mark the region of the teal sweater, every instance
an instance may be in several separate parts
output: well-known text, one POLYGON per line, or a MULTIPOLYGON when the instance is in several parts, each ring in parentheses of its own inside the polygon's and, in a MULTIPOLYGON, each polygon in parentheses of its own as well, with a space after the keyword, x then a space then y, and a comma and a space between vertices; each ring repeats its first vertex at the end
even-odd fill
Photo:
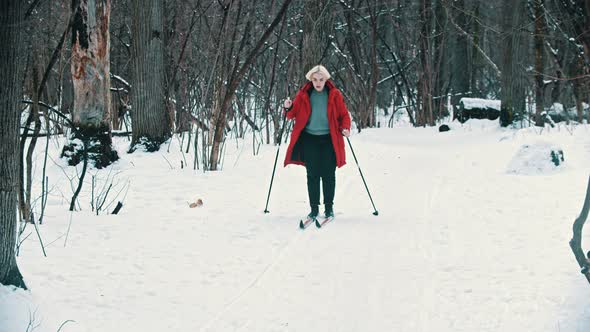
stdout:
POLYGON ((311 114, 305 129, 306 132, 313 135, 325 135, 330 133, 327 113, 328 99, 328 89, 324 88, 321 92, 317 92, 314 88, 310 94, 311 114))

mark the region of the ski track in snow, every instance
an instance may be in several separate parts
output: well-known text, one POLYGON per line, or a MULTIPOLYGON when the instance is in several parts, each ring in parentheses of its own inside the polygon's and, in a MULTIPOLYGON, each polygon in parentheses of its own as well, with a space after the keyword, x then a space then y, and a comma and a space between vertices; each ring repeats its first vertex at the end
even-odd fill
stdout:
MULTIPOLYGON (((45 331, 55 331, 64 320, 73 319, 61 331, 524 331, 587 331, 590 327, 590 312, 587 301, 590 290, 580 274, 568 246, 573 221, 581 208, 590 162, 590 140, 587 127, 578 128, 575 136, 556 131, 541 134, 457 125, 450 133, 438 134, 436 128, 367 130, 350 138, 380 215, 375 217, 352 154, 347 146, 347 166, 337 170, 335 221, 320 230, 313 225, 304 231, 298 229, 299 218, 308 213, 304 168, 296 166, 281 167, 286 146, 282 146, 268 214, 263 213, 276 148, 264 146, 256 157, 228 145, 224 172, 205 173, 180 168, 180 153, 166 154, 174 169, 159 154, 129 154, 115 167, 132 183, 121 215, 93 217, 87 206, 89 194, 80 198, 85 211, 75 213, 66 248, 63 238, 48 246, 48 258, 43 258, 33 235, 24 242, 18 262, 42 314, 45 331), (506 166, 520 145, 539 139, 557 140, 565 146, 566 170, 551 176, 522 176, 506 174, 506 166), (205 206, 190 210, 186 203, 202 197, 205 206)), ((64 235, 70 218, 59 198, 53 197, 41 230, 47 242, 64 235)), ((123 152, 127 142, 118 141, 123 152)))

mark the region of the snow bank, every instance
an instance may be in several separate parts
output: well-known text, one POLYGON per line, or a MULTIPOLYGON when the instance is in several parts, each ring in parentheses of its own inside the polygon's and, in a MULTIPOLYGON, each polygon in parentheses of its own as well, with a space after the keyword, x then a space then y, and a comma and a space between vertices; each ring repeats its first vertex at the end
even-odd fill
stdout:
POLYGON ((36 306, 29 292, 13 286, 4 286, 0 284, 0 332, 34 331, 39 332, 40 330, 38 325, 41 323, 41 318, 36 306))
POLYGON ((562 149, 555 145, 543 142, 539 142, 531 144, 526 144, 522 146, 509 163, 507 171, 509 173, 521 175, 544 175, 557 173, 564 168, 564 161, 562 149))

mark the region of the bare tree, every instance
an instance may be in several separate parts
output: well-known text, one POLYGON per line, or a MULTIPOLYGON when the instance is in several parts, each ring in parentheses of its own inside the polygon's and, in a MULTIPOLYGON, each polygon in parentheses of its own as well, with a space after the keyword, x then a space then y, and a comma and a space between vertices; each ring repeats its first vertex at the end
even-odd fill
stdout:
POLYGON ((500 124, 504 127, 511 125, 514 121, 515 113, 523 110, 522 104, 524 104, 524 91, 522 83, 523 68, 519 66, 519 59, 520 51, 524 46, 521 45, 520 34, 519 28, 524 14, 525 3, 520 1, 504 0, 504 9, 502 15, 503 50, 502 59, 502 94, 500 118, 500 124))
POLYGON ((534 6, 535 33, 534 38, 535 66, 535 99, 536 103, 535 122, 536 126, 543 126, 542 114, 544 111, 544 94, 545 86, 544 79, 545 57, 545 37, 546 33, 545 12, 545 0, 534 0, 533 6, 534 6))
POLYGON ((0 113, 0 147, 0 181, 0 284, 26 288, 23 278, 18 268, 15 256, 17 215, 17 192, 19 156, 18 150, 19 142, 20 108, 20 101, 22 97, 22 86, 21 82, 23 70, 24 20, 24 7, 26 2, 18 0, 2 0, 0 4, 0 109, 3 109, 0 113))
MULTIPOLYGON (((524 96, 535 95, 533 74, 535 62, 531 25, 523 19, 525 14, 535 15, 516 1, 499 2, 480 0, 311 0, 292 1, 286 20, 267 30, 285 1, 216 0, 210 1, 197 0, 185 1, 162 0, 149 2, 110 0, 113 4, 111 35, 112 100, 118 115, 112 115, 113 125, 122 130, 121 116, 129 110, 133 121, 133 143, 153 141, 152 148, 156 148, 171 135, 173 126, 182 138, 182 143, 191 142, 191 135, 199 133, 199 157, 204 169, 216 169, 221 163, 226 135, 241 137, 252 127, 254 154, 258 140, 265 135, 267 144, 278 137, 281 125, 280 97, 293 93, 293 87, 301 85, 302 72, 319 63, 327 65, 345 96, 357 128, 374 127, 378 109, 396 105, 393 111, 406 110, 412 125, 432 125, 445 114, 445 99, 449 91, 453 92, 452 105, 467 94, 485 98, 499 98, 503 91, 512 116, 524 113, 524 96), (255 51, 259 38, 268 30, 269 34, 255 51), (504 18, 510 20, 506 29, 500 29, 504 18)), ((545 89, 552 88, 551 101, 576 106, 580 114, 588 95, 588 66, 583 56, 574 57, 585 49, 587 13, 585 0, 545 0, 546 23, 551 27, 545 33, 544 67, 545 89)), ((66 18, 59 6, 66 0, 54 2, 37 1, 38 17, 50 22, 51 27, 34 29, 38 43, 46 42, 52 50, 57 38, 50 31, 66 18)), ((39 99, 62 102, 64 111, 71 103, 64 76, 61 85, 53 78, 39 99)), ((27 74, 27 84, 32 87, 35 75, 27 74)), ((530 9, 537 0, 529 0, 530 9)))
POLYGON ((303 11, 303 25, 302 62, 302 69, 304 73, 311 69, 314 65, 322 64, 326 59, 327 51, 330 46, 330 35, 333 31, 332 27, 333 23, 333 13, 330 0, 305 0, 303 11))
POLYGON ((336 74, 340 79, 351 114, 359 131, 365 128, 375 126, 375 110, 380 69, 378 65, 378 22, 378 16, 382 15, 383 5, 382 1, 372 1, 358 0, 351 3, 340 2, 343 15, 339 18, 343 21, 339 23, 344 35, 337 39, 337 56, 338 60, 336 68, 345 68, 336 74))
POLYGON ((420 97, 420 104, 421 108, 417 118, 417 125, 434 125, 434 109, 433 96, 434 90, 433 86, 434 82, 433 77, 434 72, 431 59, 432 53, 431 39, 432 13, 432 0, 420 0, 419 14, 420 20, 420 29, 418 41, 419 62, 418 71, 419 76, 417 89, 420 97))
MULTIPOLYGON (((257 56, 275 28, 283 18, 292 0, 285 0, 279 9, 273 20, 268 27, 267 27, 251 49, 245 51, 247 38, 243 38, 238 45, 229 44, 224 46, 220 51, 221 57, 221 62, 227 61, 231 63, 221 64, 222 68, 219 74, 222 75, 217 82, 216 93, 211 121, 213 138, 209 162, 210 170, 217 170, 219 159, 221 145, 225 138, 225 130, 227 123, 227 117, 230 106, 235 96, 237 88, 257 56), (231 57, 226 56, 233 54, 236 45, 235 56, 231 57), (242 56, 238 55, 242 52, 242 56)), ((236 22, 240 21, 239 15, 235 14, 241 12, 242 0, 233 0, 225 4, 224 13, 224 21, 228 18, 230 8, 235 8, 232 17, 236 22)), ((228 28, 223 23, 224 29, 221 35, 222 37, 227 37, 229 41, 236 41, 237 30, 228 28)), ((255 20, 250 12, 244 27, 246 34, 250 33, 251 25, 255 20)), ((250 5, 247 1, 245 5, 250 5)))
POLYGON ((588 103, 590 98, 590 28, 590 1, 586 0, 573 0, 569 1, 563 0, 558 0, 561 7, 568 13, 574 34, 573 40, 576 44, 579 51, 574 61, 573 68, 574 77, 572 81, 578 119, 581 123, 583 116, 583 109, 582 102, 588 103))
MULTIPOLYGON (((462 93, 470 92, 473 97, 484 97, 484 87, 482 82, 484 81, 483 72, 484 63, 482 59, 482 55, 480 54, 481 46, 485 41, 485 35, 482 27, 480 23, 480 2, 476 1, 472 16, 470 25, 473 36, 473 40, 471 48, 470 63, 468 90, 458 90, 459 93, 464 92, 462 93)), ((453 75, 462 75, 460 73, 453 71, 453 75)))
POLYGON ((575 33, 574 39, 581 46, 588 62, 590 62, 590 31, 588 28, 590 25, 590 1, 586 0, 556 0, 561 7, 569 14, 575 33))
MULTIPOLYGON (((118 159, 117 151, 113 150, 110 129, 111 122, 110 63, 110 36, 109 29, 111 5, 110 0, 72 0, 72 9, 74 17, 72 29, 72 50, 71 67, 74 95, 74 105, 72 115, 73 124, 78 128, 73 137, 83 140, 88 148, 86 152, 95 167, 100 168, 107 166, 118 159), (81 133, 82 137, 75 137, 81 133)), ((76 146, 76 140, 64 147, 64 155, 68 155, 70 165, 76 165, 80 160, 76 146)))
POLYGON ((171 134, 171 117, 167 110, 167 103, 165 95, 164 77, 165 73, 164 63, 163 0, 151 0, 145 1, 133 0, 133 20, 132 29, 133 33, 132 48, 133 76, 131 105, 132 103, 132 149, 137 144, 143 144, 149 152, 158 150, 160 146, 171 134))
POLYGON ((585 197, 581 211, 579 216, 575 220, 572 228, 573 230, 573 234, 572 238, 569 243, 571 249, 573 253, 575 258, 581 268, 581 272, 585 277, 590 284, 590 252, 584 254, 582 247, 582 233, 583 227, 587 219, 590 208, 590 178, 589 180, 585 197))
POLYGON ((434 17, 433 21, 434 29, 433 57, 432 59, 433 73, 432 81, 433 89, 433 114, 436 121, 448 114, 446 107, 446 100, 445 96, 448 92, 449 85, 447 75, 447 48, 448 40, 447 17, 445 8, 443 4, 443 0, 435 0, 434 7, 434 17))
POLYGON ((124 130, 127 134, 131 129, 129 126, 129 118, 131 83, 131 36, 131 1, 125 0, 112 0, 110 29, 111 43, 111 55, 110 53, 111 64, 110 68, 111 72, 112 130, 124 130))
POLYGON ((451 99, 451 103, 456 111, 459 104, 459 100, 467 94, 470 90, 470 77, 468 67, 470 61, 468 49, 469 49, 469 42, 468 35, 461 32, 469 31, 467 23, 467 15, 466 11, 465 0, 458 0, 453 3, 450 12, 456 17, 452 19, 457 26, 455 29, 458 30, 455 39, 455 43, 452 49, 453 54, 451 64, 451 68, 453 77, 451 81, 453 97, 451 99))
MULTIPOLYGON (((575 105, 578 121, 582 122, 584 108, 583 103, 589 103, 590 87, 590 33, 587 28, 590 21, 590 2, 582 0, 565 1, 561 0, 545 2, 546 20, 547 24, 550 28, 546 40, 547 46, 546 51, 551 57, 555 74, 551 75, 552 79, 551 103, 571 104, 575 105)), ((570 120, 570 116, 566 114, 565 119, 570 120)))

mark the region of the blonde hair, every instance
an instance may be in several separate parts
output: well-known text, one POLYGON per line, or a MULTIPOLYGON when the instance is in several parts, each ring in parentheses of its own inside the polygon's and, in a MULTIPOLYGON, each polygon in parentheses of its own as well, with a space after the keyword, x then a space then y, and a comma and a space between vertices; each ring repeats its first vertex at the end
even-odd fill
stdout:
POLYGON ((322 65, 315 65, 310 71, 309 70, 305 76, 307 80, 311 81, 312 79, 312 75, 316 73, 319 73, 323 75, 326 80, 330 79, 332 77, 331 76, 327 69, 322 65))

